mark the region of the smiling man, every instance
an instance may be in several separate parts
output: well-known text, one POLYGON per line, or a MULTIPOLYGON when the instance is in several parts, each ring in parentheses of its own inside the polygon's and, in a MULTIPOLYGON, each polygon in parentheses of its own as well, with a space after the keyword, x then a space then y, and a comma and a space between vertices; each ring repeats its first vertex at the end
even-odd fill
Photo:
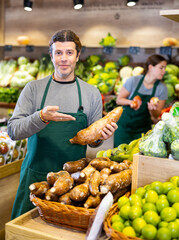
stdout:
MULTIPOLYGON (((14 140, 28 138, 27 153, 21 168, 20 182, 12 212, 12 219, 30 210, 33 206, 29 199, 29 187, 31 183, 45 181, 48 172, 57 172, 61 170, 65 162, 77 160, 86 156, 86 146, 79 145, 70 143, 69 139, 75 136, 78 131, 87 127, 102 117, 102 101, 100 93, 98 89, 76 77, 74 73, 75 67, 80 55, 81 45, 79 38, 75 33, 69 30, 63 30, 54 34, 50 40, 49 49, 50 54, 54 67, 54 71, 53 75, 42 79, 29 82, 22 91, 15 108, 13 115, 8 123, 8 134, 14 140)), ((112 123, 105 126, 102 132, 102 139, 92 145, 98 146, 101 141, 110 138, 113 134, 117 127, 116 123, 112 123)))

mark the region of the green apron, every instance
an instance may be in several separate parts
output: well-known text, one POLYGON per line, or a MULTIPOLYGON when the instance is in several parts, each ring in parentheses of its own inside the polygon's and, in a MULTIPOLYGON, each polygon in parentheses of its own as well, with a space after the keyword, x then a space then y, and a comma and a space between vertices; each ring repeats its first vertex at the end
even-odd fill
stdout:
POLYGON ((118 122, 117 121, 118 129, 115 131, 114 136, 114 147, 118 147, 119 145, 124 143, 129 144, 132 140, 140 138, 142 133, 146 133, 147 131, 151 129, 151 125, 152 123, 149 111, 148 112, 147 102, 149 102, 151 98, 155 95, 156 88, 159 82, 160 81, 156 81, 154 85, 153 90, 151 95, 145 95, 138 92, 139 89, 143 82, 144 78, 144 75, 139 82, 133 94, 130 98, 131 99, 138 95, 140 96, 142 100, 142 104, 140 108, 137 111, 133 109, 129 106, 123 106, 123 112, 118 122))
MULTIPOLYGON (((78 81, 76 77, 76 82, 78 91, 79 103, 79 108, 77 113, 66 113, 71 115, 77 119, 74 121, 56 122, 52 121, 42 130, 28 139, 27 152, 26 156, 22 164, 20 176, 20 181, 14 204, 12 213, 11 218, 15 218, 28 211, 34 207, 29 199, 30 190, 29 192, 29 185, 35 182, 38 182, 46 180, 47 173, 53 171, 51 172, 56 172, 63 169, 63 164, 68 161, 73 161, 77 160, 86 156, 86 146, 79 145, 70 143, 69 139, 75 136, 78 131, 87 127, 87 116, 83 112, 80 86, 78 81)), ((42 100, 40 109, 43 109, 46 98, 50 84, 52 80, 52 76, 48 82, 42 100)))

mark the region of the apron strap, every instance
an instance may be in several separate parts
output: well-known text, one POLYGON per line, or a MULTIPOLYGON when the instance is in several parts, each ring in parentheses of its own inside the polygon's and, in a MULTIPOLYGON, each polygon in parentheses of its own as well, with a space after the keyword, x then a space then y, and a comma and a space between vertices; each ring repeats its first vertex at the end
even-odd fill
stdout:
POLYGON ((145 75, 140 79, 140 80, 133 94, 130 99, 133 99, 136 94, 138 91, 143 82, 145 75))
POLYGON ((81 95, 81 91, 78 79, 77 78, 76 76, 75 78, 77 85, 79 100, 79 105, 78 112, 83 112, 82 99, 81 95))
MULTIPOLYGON (((77 78, 76 76, 75 78, 77 85, 78 92, 79 102, 79 107, 77 112, 83 112, 82 99, 81 95, 81 91, 78 79, 77 78)), ((46 98, 49 88, 50 84, 52 80, 52 76, 51 76, 46 86, 43 96, 41 103, 40 109, 43 109, 46 98)))
POLYGON ((50 84, 52 80, 52 76, 51 76, 46 86, 43 96, 41 103, 40 109, 43 109, 46 98, 50 84))

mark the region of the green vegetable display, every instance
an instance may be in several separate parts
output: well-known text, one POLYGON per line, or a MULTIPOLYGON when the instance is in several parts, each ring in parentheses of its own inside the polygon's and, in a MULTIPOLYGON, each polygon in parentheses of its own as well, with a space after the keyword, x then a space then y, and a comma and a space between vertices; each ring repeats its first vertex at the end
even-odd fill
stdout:
POLYGON ((174 159, 179 160, 179 139, 178 139, 174 141, 173 141, 171 145, 171 153, 174 159))

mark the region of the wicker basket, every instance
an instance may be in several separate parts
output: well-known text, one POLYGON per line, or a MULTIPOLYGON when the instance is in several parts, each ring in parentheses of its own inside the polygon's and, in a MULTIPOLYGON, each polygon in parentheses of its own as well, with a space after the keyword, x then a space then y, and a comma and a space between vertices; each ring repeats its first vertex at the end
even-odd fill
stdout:
MULTIPOLYGON (((114 214, 118 214, 119 211, 117 203, 113 204, 109 211, 107 216, 104 222, 104 230, 107 236, 111 238, 113 240, 142 240, 136 237, 129 237, 118 231, 113 229, 111 225, 111 218, 114 214)), ((125 196, 129 197, 130 193, 127 193, 125 196)))
POLYGON ((30 194, 30 199, 32 202, 37 208, 42 219, 50 223, 51 223, 67 227, 78 230, 86 231, 88 227, 89 221, 89 220, 95 209, 88 209, 81 207, 77 207, 70 205, 66 205, 56 202, 49 201, 40 199, 33 194, 30 194))

